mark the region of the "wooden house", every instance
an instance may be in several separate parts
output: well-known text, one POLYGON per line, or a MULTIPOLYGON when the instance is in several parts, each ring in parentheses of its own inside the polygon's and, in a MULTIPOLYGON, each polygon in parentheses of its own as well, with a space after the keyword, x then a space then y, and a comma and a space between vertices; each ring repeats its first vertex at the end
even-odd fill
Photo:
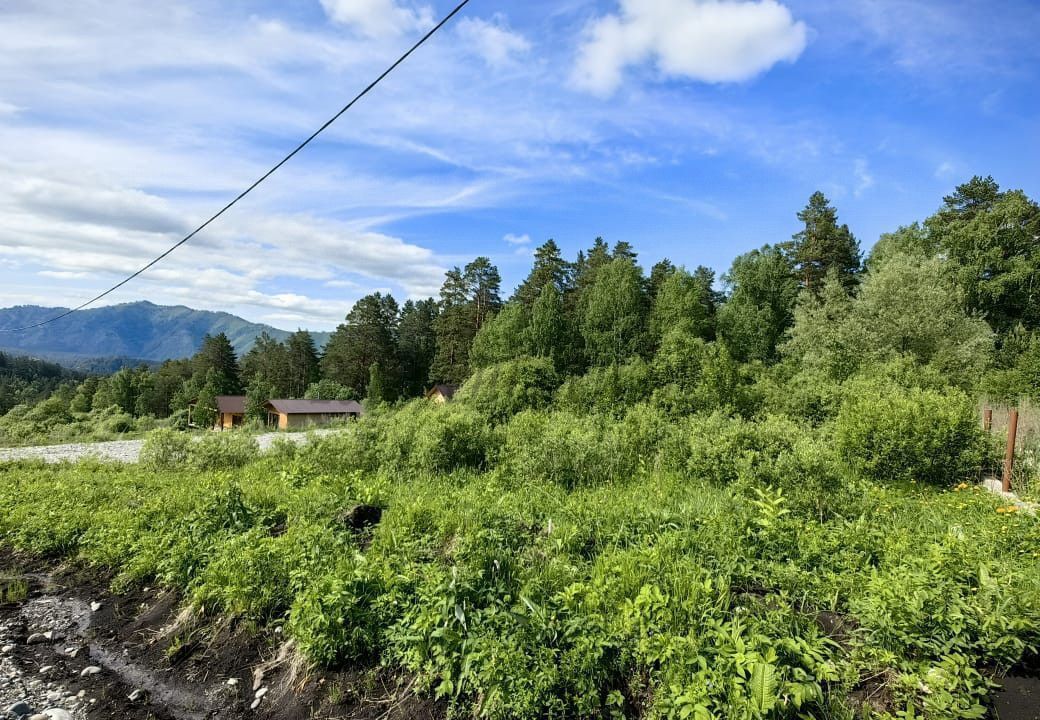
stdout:
POLYGON ((444 403, 448 402, 452 399, 458 388, 458 386, 450 384, 438 384, 426 393, 426 398, 437 403, 444 403))
POLYGON ((217 417, 216 428, 223 430, 235 428, 240 426, 244 423, 245 414, 246 396, 217 396, 216 400, 218 413, 217 417))
POLYGON ((268 416, 268 424, 283 430, 293 428, 322 425, 341 419, 357 419, 365 412, 360 404, 354 401, 272 399, 266 405, 268 416))

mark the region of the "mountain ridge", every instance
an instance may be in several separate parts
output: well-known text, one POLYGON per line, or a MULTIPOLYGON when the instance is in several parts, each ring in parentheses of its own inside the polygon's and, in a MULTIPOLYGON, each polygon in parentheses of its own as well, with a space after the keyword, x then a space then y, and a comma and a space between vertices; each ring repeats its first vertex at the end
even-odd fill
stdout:
MULTIPOLYGON (((255 323, 226 312, 194 309, 183 305, 161 306, 145 300, 78 311, 55 323, 17 333, 0 333, 0 345, 8 352, 39 356, 65 365, 98 358, 121 358, 152 362, 189 357, 198 350, 205 335, 226 334, 240 357, 252 347, 263 331, 281 341, 293 333, 261 323, 255 323)), ((34 324, 66 311, 66 308, 20 305, 0 309, 0 330, 34 324)), ((328 340, 329 332, 311 332, 320 348, 328 340)))

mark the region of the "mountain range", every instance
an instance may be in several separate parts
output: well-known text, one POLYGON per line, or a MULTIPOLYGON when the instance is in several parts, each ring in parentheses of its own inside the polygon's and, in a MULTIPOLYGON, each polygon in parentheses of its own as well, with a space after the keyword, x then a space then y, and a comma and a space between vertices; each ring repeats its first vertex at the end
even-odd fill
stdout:
MULTIPOLYGON (((197 310, 182 306, 162 306, 144 301, 79 311, 57 322, 30 330, 14 333, 0 332, 0 350, 14 355, 27 355, 87 371, 111 370, 123 366, 189 357, 198 350, 205 335, 226 334, 240 357, 251 348, 258 336, 264 332, 279 340, 285 340, 291 333, 265 324, 254 323, 228 313, 197 310)), ((0 330, 31 325, 64 312, 65 308, 33 306, 0 307, 0 330)), ((320 348, 327 342, 330 333, 311 333, 320 348)))

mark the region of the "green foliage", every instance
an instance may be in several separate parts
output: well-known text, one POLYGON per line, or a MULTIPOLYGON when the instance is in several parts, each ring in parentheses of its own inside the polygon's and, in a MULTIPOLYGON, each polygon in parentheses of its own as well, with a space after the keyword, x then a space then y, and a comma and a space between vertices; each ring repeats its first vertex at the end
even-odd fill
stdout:
POLYGON ((237 357, 231 342, 223 332, 214 336, 208 335, 204 338, 200 349, 191 360, 193 374, 212 386, 215 395, 234 395, 241 391, 242 385, 237 357))
POLYGON ((307 399, 330 400, 353 400, 358 398, 357 394, 353 389, 334 380, 326 378, 310 385, 305 391, 304 396, 307 399))
MULTIPOLYGON (((478 257, 461 271, 457 266, 448 272, 440 293, 439 313, 434 323, 436 338, 436 350, 430 372, 430 380, 460 384, 470 372, 470 350, 476 335, 500 310, 502 304, 499 295, 501 279, 497 270, 486 257, 478 257)), ((492 362, 498 360, 496 356, 486 358, 492 362)))
POLYGON ((63 382, 74 382, 83 377, 57 365, 26 357, 19 357, 0 352, 0 417, 15 406, 21 404, 33 404, 47 397, 63 382))
POLYGON ((915 481, 947 485, 977 476, 983 457, 983 437, 978 425, 976 405, 966 394, 951 388, 942 391, 901 387, 885 381, 864 380, 850 386, 835 422, 835 443, 845 462, 856 471, 872 479, 883 482, 915 481))
POLYGON ((817 191, 811 196, 807 205, 797 216, 805 226, 783 247, 803 287, 814 294, 821 289, 825 277, 832 273, 846 289, 855 285, 861 264, 859 244, 847 226, 838 224, 837 213, 822 192, 817 191))
POLYGON ((728 299, 718 313, 718 331, 734 357, 741 361, 759 360, 770 361, 776 358, 778 345, 793 319, 793 311, 799 288, 790 263, 779 248, 767 245, 735 259, 730 270, 723 278, 730 290, 728 299))
POLYGON ((620 364, 632 355, 642 350, 645 339, 646 297, 644 293, 642 273, 637 265, 629 258, 618 258, 606 264, 597 271, 591 285, 586 291, 582 299, 584 308, 581 325, 581 334, 584 339, 587 357, 593 365, 620 364))
POLYGON ((151 470, 162 471, 190 468, 200 471, 238 468, 254 460, 259 454, 259 447, 253 438, 241 432, 211 432, 196 437, 171 429, 158 429, 148 434, 141 449, 140 463, 151 470))
POLYGON ((526 354, 527 344, 526 339, 530 320, 529 313, 520 303, 506 303, 499 313, 489 320, 475 335, 469 355, 469 361, 472 368, 477 370, 514 359, 526 354))
MULTIPOLYGON (((68 555, 118 570, 117 587, 146 582, 169 585, 211 613, 226 613, 284 627, 308 658, 323 665, 377 661, 415 677, 416 689, 440 698, 451 715, 495 719, 549 717, 853 717, 852 691, 861 677, 884 677, 890 712, 924 718, 974 717, 989 693, 980 668, 1011 666, 1040 643, 1040 569, 1029 559, 1040 532, 1036 517, 994 512, 999 503, 984 493, 875 482, 841 474, 830 430, 773 417, 754 422, 717 414, 676 422, 647 404, 635 407, 623 418, 526 411, 500 429, 505 446, 498 449, 485 420, 463 406, 416 404, 373 414, 340 434, 315 438, 312 444, 225 470, 195 470, 185 455, 173 471, 106 465, 0 464, 0 542, 19 549, 68 555), (342 511, 362 501, 384 507, 383 521, 362 539, 343 526, 342 511), (486 442, 481 474, 459 466, 475 436, 486 442)), ((152 435, 149 449, 179 437, 173 450, 191 454, 190 436, 152 435)))
POLYGON ((370 369, 373 363, 378 363, 382 371, 388 376, 397 376, 397 366, 395 352, 399 307, 393 296, 374 293, 360 299, 346 316, 346 322, 338 327, 330 338, 321 361, 321 371, 323 376, 352 389, 359 397, 365 395, 370 379, 370 369))
POLYGON ((567 360, 569 343, 566 337, 567 325, 562 296, 555 283, 545 285, 531 309, 531 321, 527 336, 528 345, 532 354, 551 359, 556 368, 562 368, 567 360))
POLYGON ((620 417, 632 406, 647 399, 652 392, 653 380, 650 366, 640 358, 634 358, 623 364, 604 367, 593 367, 583 375, 570 377, 559 389, 556 395, 555 404, 559 409, 579 414, 586 413, 608 414, 620 417))
POLYGON ((681 333, 706 340, 713 339, 715 332, 715 296, 712 287, 714 273, 700 267, 697 274, 690 274, 683 268, 678 268, 662 279, 653 295, 653 303, 649 320, 649 331, 656 344, 669 333, 681 333))
POLYGON ((951 259, 958 281, 966 295, 966 304, 969 309, 984 316, 996 332, 1004 334, 1020 324, 1029 330, 1040 329, 1040 307, 1035 294, 1040 277, 1040 246, 1036 239, 1040 232, 1040 207, 1020 190, 1002 191, 992 177, 983 178, 976 176, 945 198, 942 208, 925 222, 930 238, 951 259))
POLYGON ((526 409, 539 409, 548 406, 559 383, 552 361, 545 357, 523 357, 518 359, 489 366, 477 372, 460 388, 455 397, 455 403, 471 407, 496 422, 504 422, 514 415, 526 409))

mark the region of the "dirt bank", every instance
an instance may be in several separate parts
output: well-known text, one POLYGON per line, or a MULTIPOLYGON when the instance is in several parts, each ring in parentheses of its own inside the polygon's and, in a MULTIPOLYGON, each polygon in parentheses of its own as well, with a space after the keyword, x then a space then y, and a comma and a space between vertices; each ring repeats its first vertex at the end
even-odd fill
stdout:
POLYGON ((346 720, 438 720, 445 715, 441 705, 415 696, 410 683, 374 666, 327 672, 310 668, 285 640, 278 626, 258 632, 244 623, 185 610, 175 592, 147 586, 121 596, 108 593, 108 576, 66 565, 58 566, 30 561, 0 549, 0 590, 9 601, 0 603, 0 717, 45 720, 119 719, 202 720, 209 718, 277 718, 287 720, 310 718, 342 718, 346 720))

